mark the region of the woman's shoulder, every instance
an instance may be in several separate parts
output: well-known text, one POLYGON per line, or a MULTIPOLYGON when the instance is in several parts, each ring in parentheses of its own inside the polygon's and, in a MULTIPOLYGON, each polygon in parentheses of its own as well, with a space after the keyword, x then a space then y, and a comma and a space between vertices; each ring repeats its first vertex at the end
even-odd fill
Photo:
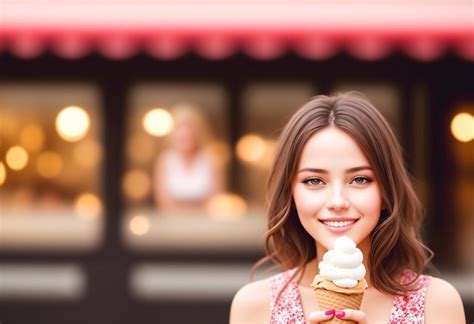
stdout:
POLYGON ((440 278, 435 277, 431 277, 430 282, 427 288, 425 300, 425 314, 426 322, 465 323, 465 318, 462 300, 457 290, 448 282, 440 278))
POLYGON ((269 279, 265 279, 250 283, 242 287, 236 294, 232 302, 230 314, 230 324, 251 323, 262 323, 269 322, 270 316, 270 309, 271 297, 270 293, 271 288, 269 279))
POLYGON ((462 302, 459 294, 455 287, 447 281, 440 278, 435 277, 431 277, 429 286, 428 287, 426 295, 427 299, 431 302, 441 302, 446 305, 446 302, 450 302, 453 303, 458 302, 462 302))

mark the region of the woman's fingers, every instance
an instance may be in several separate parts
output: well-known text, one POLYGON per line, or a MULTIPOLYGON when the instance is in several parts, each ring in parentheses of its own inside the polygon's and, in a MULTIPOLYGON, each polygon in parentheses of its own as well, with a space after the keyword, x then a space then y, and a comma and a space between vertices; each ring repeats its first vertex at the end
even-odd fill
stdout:
POLYGON ((326 309, 328 310, 310 312, 309 317, 309 324, 316 324, 322 322, 327 321, 333 318, 337 310, 333 309, 326 309))
POLYGON ((328 309, 323 311, 314 311, 309 314, 309 324, 316 324, 322 322, 327 321, 335 317, 346 320, 351 320, 359 323, 360 324, 368 324, 368 321, 366 315, 363 311, 351 309, 338 310, 332 309, 328 309))
POLYGON ((367 318, 365 313, 363 311, 351 309, 343 309, 345 310, 336 311, 335 313, 335 317, 340 318, 338 319, 350 320, 358 322, 360 324, 368 324, 367 318))

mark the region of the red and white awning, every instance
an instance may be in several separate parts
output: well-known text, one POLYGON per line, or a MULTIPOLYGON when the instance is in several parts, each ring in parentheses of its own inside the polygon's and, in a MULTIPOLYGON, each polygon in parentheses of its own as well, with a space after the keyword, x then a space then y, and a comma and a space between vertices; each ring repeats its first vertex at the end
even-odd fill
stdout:
POLYGON ((37 57, 46 51, 53 51, 57 56, 67 59, 77 59, 96 51, 111 59, 127 59, 141 51, 161 60, 175 59, 190 51, 194 52, 207 59, 222 59, 241 51, 256 59, 270 60, 292 51, 306 58, 318 60, 326 59, 341 51, 345 51, 358 58, 366 60, 382 59, 394 51, 402 51, 417 60, 426 61, 436 60, 448 51, 454 52, 464 60, 474 61, 474 8, 471 0, 409 0, 366 2, 362 4, 350 0, 318 1, 296 0, 279 1, 179 0, 174 1, 158 0, 126 1, 122 0, 5 0, 0 5, 0 52, 7 51, 20 58, 28 59, 37 57))

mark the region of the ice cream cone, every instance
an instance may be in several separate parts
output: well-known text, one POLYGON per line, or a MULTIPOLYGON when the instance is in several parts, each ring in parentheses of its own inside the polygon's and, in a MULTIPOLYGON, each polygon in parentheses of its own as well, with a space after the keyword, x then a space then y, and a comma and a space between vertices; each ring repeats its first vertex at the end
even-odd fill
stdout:
MULTIPOLYGON (((316 275, 311 285, 315 290, 316 298, 319 310, 335 309, 337 311, 345 309, 352 309, 359 310, 363 299, 364 292, 368 285, 364 278, 365 272, 365 268, 362 263, 363 257, 361 252, 352 240, 345 236, 338 239, 334 244, 334 248, 325 253, 322 260, 318 266, 320 270, 320 274, 316 275)), ((323 323, 357 323, 353 321, 341 319, 334 317, 329 321, 323 323)))
MULTIPOLYGON (((340 310, 349 308, 359 310, 363 297, 363 293, 345 294, 327 290, 323 289, 316 289, 316 298, 319 306, 319 310, 333 309, 340 310)), ((349 320, 345 320, 335 317, 331 320, 323 323, 357 323, 349 320)))
MULTIPOLYGON (((363 299, 364 292, 367 287, 365 279, 361 280, 355 288, 343 288, 336 286, 333 282, 326 280, 317 274, 312 284, 315 289, 316 299, 320 310, 333 309, 339 310, 348 309, 354 309, 359 310, 363 299)), ((343 320, 335 317, 330 321, 323 322, 326 323, 356 323, 349 320, 343 320)))

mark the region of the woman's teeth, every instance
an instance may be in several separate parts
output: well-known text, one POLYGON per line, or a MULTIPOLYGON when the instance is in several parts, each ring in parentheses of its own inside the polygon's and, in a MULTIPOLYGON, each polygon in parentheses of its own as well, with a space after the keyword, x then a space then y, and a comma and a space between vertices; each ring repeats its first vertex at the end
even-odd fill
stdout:
POLYGON ((324 224, 331 227, 345 227, 353 224, 354 222, 355 224, 355 220, 351 220, 349 221, 323 221, 324 224))

